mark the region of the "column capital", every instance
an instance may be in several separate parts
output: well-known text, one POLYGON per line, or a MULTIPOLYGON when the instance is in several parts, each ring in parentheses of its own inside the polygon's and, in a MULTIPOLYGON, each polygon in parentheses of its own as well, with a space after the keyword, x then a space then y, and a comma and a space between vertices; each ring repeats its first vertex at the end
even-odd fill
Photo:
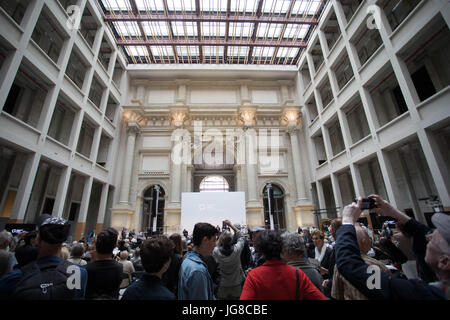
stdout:
POLYGON ((252 106, 248 105, 250 106, 242 106, 239 108, 238 115, 238 119, 240 123, 243 127, 244 129, 255 126, 256 120, 256 112, 257 106, 253 105, 252 106))
POLYGON ((283 126, 286 126, 287 132, 291 133, 300 129, 302 125, 302 118, 300 110, 300 107, 294 106, 292 107, 285 107, 282 112, 280 121, 283 126))
POLYGON ((170 108, 171 120, 171 124, 176 128, 182 128, 184 127, 186 122, 189 120, 189 116, 188 109, 187 107, 173 106, 175 107, 168 107, 170 108))
POLYGON ((127 110, 123 112, 123 117, 127 124, 127 131, 131 133, 137 133, 140 131, 141 127, 145 126, 147 122, 147 119, 142 115, 140 111, 134 110, 127 110))

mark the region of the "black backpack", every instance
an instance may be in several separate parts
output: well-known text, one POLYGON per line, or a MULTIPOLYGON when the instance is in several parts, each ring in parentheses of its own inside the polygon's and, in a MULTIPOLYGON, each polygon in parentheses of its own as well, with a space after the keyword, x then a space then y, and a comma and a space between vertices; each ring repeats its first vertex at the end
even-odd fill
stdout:
POLYGON ((71 273, 67 273, 69 266, 73 265, 71 262, 64 260, 60 262, 46 262, 38 265, 35 261, 21 268, 23 275, 14 292, 12 298, 22 300, 72 300, 74 297, 75 290, 67 288, 67 280, 71 273))

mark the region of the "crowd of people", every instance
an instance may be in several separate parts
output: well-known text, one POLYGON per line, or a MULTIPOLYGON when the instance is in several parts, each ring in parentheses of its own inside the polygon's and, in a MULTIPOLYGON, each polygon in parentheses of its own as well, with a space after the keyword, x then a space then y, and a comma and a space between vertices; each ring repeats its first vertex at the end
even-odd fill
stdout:
POLYGON ((361 200, 345 207, 340 217, 333 220, 328 228, 299 227, 297 232, 282 232, 261 227, 245 230, 226 219, 222 230, 208 223, 197 222, 191 236, 185 229, 182 235, 176 233, 169 236, 107 228, 92 237, 92 241, 67 241, 70 226, 66 220, 45 214, 38 218, 38 230, 14 236, 5 230, 0 233, 0 300, 13 299, 160 300, 330 300, 405 299, 449 299, 450 253, 450 216, 444 213, 436 213, 431 217, 436 229, 431 229, 393 207, 379 196, 373 195, 376 207, 373 211, 380 215, 388 216, 397 222, 395 226, 385 224, 382 230, 374 230, 358 221, 361 214, 361 200))

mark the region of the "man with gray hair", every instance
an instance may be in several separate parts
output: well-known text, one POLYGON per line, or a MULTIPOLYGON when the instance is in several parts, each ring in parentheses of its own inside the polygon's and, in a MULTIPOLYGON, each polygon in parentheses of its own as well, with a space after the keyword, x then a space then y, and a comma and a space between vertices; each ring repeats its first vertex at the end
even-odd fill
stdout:
POLYGON ((307 276, 316 287, 323 293, 322 282, 323 280, 317 268, 310 263, 308 258, 305 257, 306 248, 303 237, 299 233, 286 232, 282 234, 283 247, 282 245, 282 256, 286 263, 296 268, 300 268, 307 276))
POLYGON ((391 277, 383 271, 372 274, 367 272, 368 266, 361 257, 357 242, 355 225, 362 212, 362 198, 360 197, 357 202, 345 207, 342 214, 342 225, 337 232, 336 251, 336 261, 337 267, 342 276, 369 299, 399 299, 412 300, 420 299, 424 300, 433 299, 450 299, 450 215, 443 213, 435 213, 432 217, 432 221, 436 228, 432 233, 426 226, 416 221, 394 207, 377 195, 368 196, 375 200, 375 208, 371 211, 382 215, 392 217, 404 225, 405 231, 413 236, 414 242, 421 243, 427 241, 425 255, 425 261, 437 274, 440 282, 428 284, 422 281, 415 279, 404 280, 391 277))

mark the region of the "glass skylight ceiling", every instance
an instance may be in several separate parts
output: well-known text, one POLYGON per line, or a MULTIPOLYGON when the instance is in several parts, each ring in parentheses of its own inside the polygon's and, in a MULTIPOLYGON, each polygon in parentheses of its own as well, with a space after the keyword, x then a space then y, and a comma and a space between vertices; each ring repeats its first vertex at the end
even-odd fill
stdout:
POLYGON ((159 0, 96 0, 103 12, 104 19, 112 30, 118 45, 123 48, 129 63, 142 64, 171 63, 272 64, 284 64, 295 65, 313 30, 316 25, 327 0, 159 0))

